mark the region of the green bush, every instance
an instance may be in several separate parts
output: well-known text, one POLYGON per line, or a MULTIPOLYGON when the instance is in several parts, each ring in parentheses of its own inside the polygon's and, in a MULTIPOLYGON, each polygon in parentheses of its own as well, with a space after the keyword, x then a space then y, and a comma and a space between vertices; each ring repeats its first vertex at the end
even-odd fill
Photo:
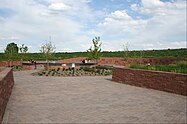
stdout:
POLYGON ((40 72, 38 72, 38 75, 40 76, 44 75, 40 72))
POLYGON ((57 68, 57 71, 61 70, 59 69, 61 68, 57 68))
POLYGON ((161 71, 170 72, 183 73, 187 74, 187 61, 180 61, 172 64, 166 65, 130 65, 130 68, 141 69, 150 70, 161 71))

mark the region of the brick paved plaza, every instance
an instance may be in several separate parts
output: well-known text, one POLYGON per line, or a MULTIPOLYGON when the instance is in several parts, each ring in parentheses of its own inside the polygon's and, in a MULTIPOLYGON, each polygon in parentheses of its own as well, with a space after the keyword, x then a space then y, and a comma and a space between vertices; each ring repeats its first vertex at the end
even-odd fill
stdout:
POLYGON ((5 123, 136 123, 134 122, 143 123, 186 123, 187 108, 186 103, 187 97, 185 96, 149 89, 143 88, 117 83, 111 81, 111 76, 103 77, 42 77, 29 75, 32 71, 18 71, 14 73, 15 83, 13 91, 9 101, 3 121, 5 123))

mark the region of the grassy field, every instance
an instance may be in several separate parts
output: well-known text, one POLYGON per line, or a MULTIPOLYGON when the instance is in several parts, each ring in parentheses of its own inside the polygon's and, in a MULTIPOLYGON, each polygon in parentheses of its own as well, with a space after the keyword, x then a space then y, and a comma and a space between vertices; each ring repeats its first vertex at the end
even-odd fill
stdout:
POLYGON ((130 65, 130 68, 141 69, 149 70, 160 71, 170 72, 181 73, 187 74, 187 62, 185 61, 180 61, 173 64, 165 65, 130 65))
MULTIPOLYGON (((126 55, 128 56, 123 56, 126 54, 122 51, 110 52, 106 51, 102 52, 102 57, 119 57, 136 58, 187 58, 187 48, 182 48, 180 49, 176 49, 158 50, 153 50, 135 51, 129 51, 126 55)), ((87 53, 85 52, 75 52, 71 53, 55 53, 51 59, 52 60, 59 60, 67 58, 82 57, 87 57, 87 53)), ((22 60, 20 59, 27 60, 31 60, 29 59, 38 60, 45 60, 41 53, 32 53, 20 54, 20 53, 18 54, 13 56, 13 60, 22 60)), ((8 58, 4 53, 0 53, 0 61, 7 60, 8 60, 8 58)))

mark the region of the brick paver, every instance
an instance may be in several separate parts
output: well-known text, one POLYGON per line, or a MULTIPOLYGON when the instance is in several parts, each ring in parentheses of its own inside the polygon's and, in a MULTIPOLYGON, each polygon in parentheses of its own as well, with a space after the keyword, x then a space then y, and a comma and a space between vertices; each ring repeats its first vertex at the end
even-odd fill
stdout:
POLYGON ((187 111, 186 103, 187 97, 185 96, 149 89, 131 86, 123 84, 112 82, 110 76, 106 77, 38 77, 30 75, 31 71, 21 71, 19 72, 14 72, 15 82, 14 89, 7 107, 3 122, 7 123, 136 123, 186 123, 186 119, 187 111))

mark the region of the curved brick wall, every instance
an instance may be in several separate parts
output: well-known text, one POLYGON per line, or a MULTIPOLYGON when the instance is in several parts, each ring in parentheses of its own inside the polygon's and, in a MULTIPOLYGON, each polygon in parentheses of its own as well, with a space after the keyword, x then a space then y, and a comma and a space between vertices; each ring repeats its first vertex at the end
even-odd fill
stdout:
POLYGON ((6 107, 7 104, 9 100, 9 98, 11 94, 14 83, 13 73, 12 69, 8 68, 3 68, 5 69, 0 69, 1 70, 0 73, 0 124, 2 121, 3 117, 6 107))
POLYGON ((151 71, 147 70, 133 69, 117 67, 116 67, 113 69, 112 80, 117 82, 136 86, 149 88, 158 90, 165 91, 182 95, 186 95, 187 97, 187 74, 181 74, 166 72, 151 71))

